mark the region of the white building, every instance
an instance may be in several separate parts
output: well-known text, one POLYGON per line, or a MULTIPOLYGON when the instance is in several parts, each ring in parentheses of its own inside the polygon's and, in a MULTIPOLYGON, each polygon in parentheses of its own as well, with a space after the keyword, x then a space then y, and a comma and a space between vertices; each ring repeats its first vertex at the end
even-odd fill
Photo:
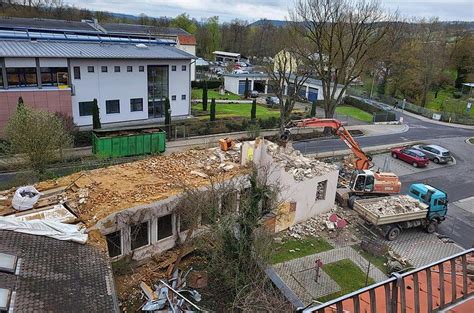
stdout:
POLYGON ((213 53, 215 57, 215 61, 220 62, 229 62, 236 63, 242 61, 247 62, 248 60, 247 58, 243 56, 239 53, 228 52, 222 51, 214 51, 213 53))
MULTIPOLYGON (((248 74, 224 74, 224 86, 225 90, 236 94, 243 95, 245 91, 246 80, 248 79, 249 83, 249 90, 255 90, 263 94, 273 94, 272 85, 269 83, 270 79, 266 73, 250 73, 248 74)), ((319 79, 308 78, 299 93, 301 97, 311 102, 315 100, 323 100, 322 83, 319 79)), ((338 85, 337 88, 336 96, 341 92, 342 86, 338 85)), ((287 95, 288 90, 288 86, 285 86, 285 95, 287 95)))

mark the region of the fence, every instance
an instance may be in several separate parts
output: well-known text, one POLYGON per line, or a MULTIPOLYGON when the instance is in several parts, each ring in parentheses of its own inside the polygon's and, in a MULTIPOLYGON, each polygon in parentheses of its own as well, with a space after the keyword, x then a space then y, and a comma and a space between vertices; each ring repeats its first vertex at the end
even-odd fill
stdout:
POLYGON ((416 313, 425 312, 429 313, 443 309, 460 302, 474 294, 474 287, 471 281, 473 276, 468 274, 468 258, 474 257, 474 249, 470 249, 403 274, 395 274, 387 280, 359 290, 323 304, 300 309, 299 312, 313 312, 322 313, 335 312, 339 313, 348 312, 369 312, 373 313, 380 312, 392 313, 412 311, 416 313))

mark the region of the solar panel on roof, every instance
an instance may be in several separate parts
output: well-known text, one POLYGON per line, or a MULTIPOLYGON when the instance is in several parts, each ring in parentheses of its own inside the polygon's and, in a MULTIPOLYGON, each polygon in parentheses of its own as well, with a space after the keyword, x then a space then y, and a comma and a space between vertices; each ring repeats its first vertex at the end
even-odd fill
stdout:
POLYGON ((8 272, 13 273, 15 272, 17 261, 17 257, 13 255, 4 253, 0 253, 0 271, 8 272))
POLYGON ((0 312, 8 311, 9 307, 10 297, 11 291, 8 289, 0 288, 0 312))

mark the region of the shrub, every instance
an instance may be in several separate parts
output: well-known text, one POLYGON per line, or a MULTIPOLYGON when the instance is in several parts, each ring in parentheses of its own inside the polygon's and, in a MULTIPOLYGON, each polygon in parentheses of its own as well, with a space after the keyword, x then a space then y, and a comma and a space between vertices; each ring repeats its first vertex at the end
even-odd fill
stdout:
POLYGON ((204 81, 204 84, 202 96, 202 109, 203 111, 207 111, 208 97, 208 89, 206 81, 204 81))
POLYGON ((453 92, 453 97, 456 99, 460 99, 462 97, 462 93, 460 91, 457 91, 453 92))
POLYGON ((254 99, 252 103, 251 110, 251 119, 254 120, 256 119, 256 99, 254 99))
POLYGON ((92 114, 93 122, 93 129, 99 129, 101 128, 100 113, 99 108, 97 103, 97 99, 94 99, 93 102, 92 114))
POLYGON ((216 103, 214 97, 211 102, 210 113, 210 121, 215 121, 216 117, 216 103))
POLYGON ((254 139, 259 136, 260 136, 260 133, 261 129, 258 123, 250 123, 246 130, 247 131, 247 135, 250 139, 254 139))
POLYGON ((204 89, 204 87, 207 83, 207 88, 212 89, 216 89, 220 87, 223 83, 223 81, 221 80, 210 80, 206 81, 192 81, 191 83, 191 87, 194 88, 200 88, 204 89))

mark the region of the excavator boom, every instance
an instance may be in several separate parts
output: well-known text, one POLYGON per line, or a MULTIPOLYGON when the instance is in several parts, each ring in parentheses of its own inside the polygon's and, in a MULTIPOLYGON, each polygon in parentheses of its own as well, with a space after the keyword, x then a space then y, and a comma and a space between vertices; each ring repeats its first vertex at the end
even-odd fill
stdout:
POLYGON ((340 137, 343 142, 352 150, 356 157, 355 164, 355 168, 361 170, 368 169, 373 166, 372 162, 372 158, 365 153, 361 148, 359 144, 355 141, 351 134, 345 128, 339 120, 333 119, 307 118, 309 119, 304 119, 292 121, 286 126, 285 131, 280 137, 284 142, 288 141, 291 133, 291 128, 319 127, 328 127, 332 128, 334 134, 340 137))

